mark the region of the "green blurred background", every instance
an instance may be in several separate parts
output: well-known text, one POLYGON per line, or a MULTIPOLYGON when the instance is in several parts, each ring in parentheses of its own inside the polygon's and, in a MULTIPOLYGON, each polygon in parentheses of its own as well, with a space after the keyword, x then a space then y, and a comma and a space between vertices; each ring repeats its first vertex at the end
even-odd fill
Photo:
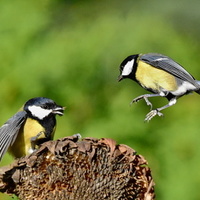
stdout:
MULTIPOLYGON (((125 57, 132 54, 152 52, 158 52, 169 56, 181 64, 196 78, 200 79, 199 57, 200 48, 199 44, 200 24, 199 0, 166 1, 158 0, 146 1, 130 0, 90 1, 76 0, 72 1, 60 0, 46 0, 12 1, 0 0, 0 116, 1 125, 18 110, 24 102, 33 97, 42 96, 54 99, 58 104, 65 105, 67 109, 64 116, 58 119, 58 125, 55 139, 81 132, 82 137, 107 137, 115 139, 119 143, 123 143, 130 146, 147 159, 152 170, 153 177, 156 183, 156 191, 157 199, 166 200, 173 199, 200 200, 200 170, 200 123, 200 97, 196 94, 186 96, 178 100, 176 105, 164 111, 164 118, 155 117, 149 124, 142 121, 150 108, 142 101, 132 106, 128 105, 133 98, 147 92, 129 79, 118 83, 119 65, 125 57)), ((163 98, 152 98, 153 105, 161 106, 168 102, 163 98)), ((7 153, 2 161, 1 166, 11 163, 12 159, 7 153)), ((13 198, 6 195, 1 195, 0 199, 8 200, 13 198)))

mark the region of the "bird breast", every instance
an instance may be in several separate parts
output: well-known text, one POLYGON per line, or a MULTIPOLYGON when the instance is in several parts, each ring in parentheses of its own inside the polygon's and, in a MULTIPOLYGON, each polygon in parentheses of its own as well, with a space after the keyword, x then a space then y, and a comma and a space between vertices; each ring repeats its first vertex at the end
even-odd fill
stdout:
POLYGON ((135 76, 136 79, 142 86, 146 88, 150 88, 152 90, 157 92, 161 92, 161 88, 165 90, 166 91, 175 91, 178 89, 178 85, 175 77, 167 72, 161 69, 159 69, 148 64, 142 61, 140 61, 137 68, 135 76))

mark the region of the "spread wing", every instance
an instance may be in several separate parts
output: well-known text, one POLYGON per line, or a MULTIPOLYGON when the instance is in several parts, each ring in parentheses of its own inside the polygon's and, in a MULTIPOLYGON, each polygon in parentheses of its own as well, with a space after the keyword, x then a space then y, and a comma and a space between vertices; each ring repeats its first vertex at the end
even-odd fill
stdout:
POLYGON ((17 113, 12 117, 1 127, 0 128, 0 160, 8 149, 14 142, 15 141, 22 124, 25 122, 27 116, 25 111, 21 111, 17 113))
POLYGON ((161 69, 171 74, 184 81, 190 82, 192 84, 198 87, 200 86, 196 83, 196 82, 193 76, 186 71, 183 67, 168 57, 160 54, 152 53, 148 53, 150 54, 145 54, 141 55, 140 60, 144 61, 144 62, 149 64, 159 69, 161 69))

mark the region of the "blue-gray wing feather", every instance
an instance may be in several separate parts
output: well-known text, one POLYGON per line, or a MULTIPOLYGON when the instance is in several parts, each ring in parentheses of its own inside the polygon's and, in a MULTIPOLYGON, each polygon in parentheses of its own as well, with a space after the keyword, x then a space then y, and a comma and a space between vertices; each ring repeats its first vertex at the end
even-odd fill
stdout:
POLYGON ((168 57, 161 54, 151 53, 147 53, 149 54, 145 54, 141 55, 140 60, 141 60, 159 69, 161 69, 167 72, 184 81, 186 81, 194 85, 195 86, 199 87, 199 85, 192 75, 187 72, 182 66, 174 61, 168 57))
POLYGON ((19 131, 22 125, 25 121, 27 117, 27 113, 25 111, 21 111, 17 113, 12 117, 1 127, 0 128, 0 160, 8 149, 14 142, 15 141, 19 131))

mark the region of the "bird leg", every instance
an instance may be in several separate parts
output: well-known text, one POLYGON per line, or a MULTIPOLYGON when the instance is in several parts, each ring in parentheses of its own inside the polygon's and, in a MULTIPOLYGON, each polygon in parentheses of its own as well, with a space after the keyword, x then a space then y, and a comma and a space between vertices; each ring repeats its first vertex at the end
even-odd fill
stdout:
POLYGON ((145 121, 149 122, 151 119, 157 115, 159 116, 163 116, 163 112, 162 114, 160 111, 169 107, 175 104, 177 100, 175 99, 177 98, 174 98, 170 100, 168 104, 164 106, 150 111, 146 116, 144 121, 145 121))
POLYGON ((147 97, 144 97, 144 99, 147 105, 150 106, 150 110, 152 110, 153 106, 151 102, 149 101, 147 97))
POLYGON ((156 97, 161 95, 159 94, 144 94, 146 95, 142 95, 137 97, 132 100, 130 104, 136 103, 142 99, 144 99, 147 105, 151 107, 151 111, 153 106, 152 103, 147 99, 150 97, 156 97))
POLYGON ((38 138, 43 134, 45 138, 45 134, 44 131, 39 132, 36 136, 30 138, 30 141, 32 150, 35 150, 36 148, 38 138))

